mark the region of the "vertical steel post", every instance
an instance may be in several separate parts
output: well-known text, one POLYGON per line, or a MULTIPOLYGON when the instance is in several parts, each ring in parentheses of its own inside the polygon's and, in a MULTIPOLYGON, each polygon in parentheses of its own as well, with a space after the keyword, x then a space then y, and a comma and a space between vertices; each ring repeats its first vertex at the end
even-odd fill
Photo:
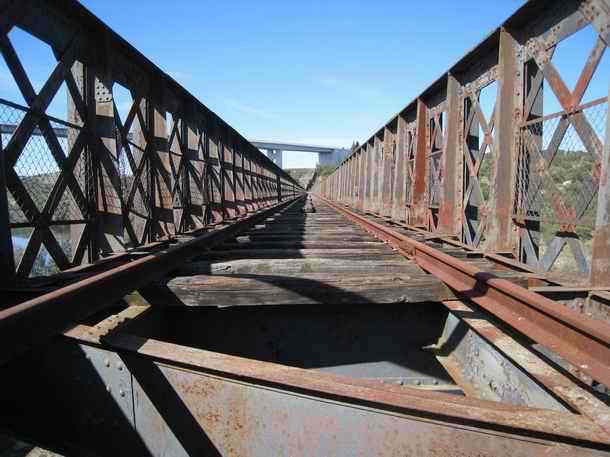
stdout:
POLYGON ((254 210, 253 204, 252 183, 251 158, 251 153, 246 147, 242 151, 242 173, 243 185, 244 197, 246 212, 250 212, 254 210))
POLYGON ((517 121, 515 117, 515 110, 517 106, 515 93, 517 89, 516 82, 518 69, 517 62, 517 50, 518 44, 511 34, 502 28, 500 33, 498 90, 496 112, 496 130, 493 156, 495 160, 492 177, 493 184, 492 189, 490 214, 484 248, 491 251, 516 251, 516 233, 513 229, 512 222, 512 211, 514 191, 514 165, 517 155, 516 147, 517 121))
POLYGON ((198 123, 199 127, 199 145, 200 153, 203 158, 203 165, 202 184, 203 206, 202 210, 203 214, 203 223, 205 227, 213 221, 213 213, 212 213, 214 202, 212 193, 213 191, 212 179, 213 173, 213 166, 210 157, 209 132, 206 128, 209 125, 201 118, 198 123))
POLYGON ((352 157, 353 167, 354 173, 352 181, 352 207, 356 207, 358 203, 358 194, 359 174, 360 170, 359 169, 359 162, 357 154, 352 153, 352 157))
POLYGON ((245 194, 245 171, 244 173, 245 154, 241 138, 237 136, 234 145, 234 153, 235 157, 234 164, 234 176, 236 187, 236 195, 237 213, 242 214, 247 213, 247 208, 245 194))
POLYGON ((165 108, 162 103, 162 97, 160 91, 155 91, 150 101, 150 116, 151 135, 153 139, 153 147, 152 151, 154 165, 151 170, 152 183, 151 188, 151 194, 153 198, 153 240, 162 237, 172 237, 176 232, 174 221, 172 188, 173 190, 173 181, 171 169, 171 161, 168 140, 165 108))
POLYGON ((461 226, 463 173, 462 150, 460 138, 460 113, 463 108, 461 103, 459 91, 461 85, 453 75, 447 74, 447 126, 447 137, 445 150, 441 159, 443 174, 439 213, 439 231, 446 234, 459 235, 461 226))
POLYGON ((276 185, 277 201, 278 203, 282 201, 282 194, 281 179, 279 173, 277 173, 276 176, 276 185))
POLYGON ((336 176, 336 186, 337 200, 340 201, 342 200, 342 183, 343 179, 342 172, 343 170, 340 168, 338 168, 335 174, 336 176))
POLYGON ((223 184, 224 208, 225 213, 230 219, 234 218, 236 214, 235 207, 235 195, 233 165, 234 160, 232 142, 232 135, 226 128, 222 128, 222 141, 220 150, 221 156, 221 166, 223 178, 222 180, 223 184))
POLYGON ((377 134, 374 135, 373 144, 371 149, 372 155, 372 191, 371 200, 372 206, 371 211, 376 214, 380 214, 381 201, 380 203, 381 189, 381 174, 380 172, 383 159, 382 146, 379 138, 377 134))
POLYGON ((204 214, 203 210, 204 206, 204 197, 202 181, 204 178, 204 160, 202 151, 199 147, 200 141, 199 135, 202 133, 197 127, 196 123, 190 119, 185 122, 186 138, 186 150, 185 159, 187 162, 187 168, 186 172, 189 198, 189 212, 191 228, 200 228, 203 223, 204 214))
POLYGON ((392 196, 392 219, 399 221, 405 221, 405 209, 406 205, 405 198, 406 162, 405 157, 406 153, 405 148, 406 122, 403 116, 399 115, 397 120, 396 135, 396 145, 394 174, 392 196))
POLYGON ((351 191, 352 169, 352 162, 350 158, 341 166, 345 168, 345 200, 346 204, 351 204, 351 191))
POLYGON ((345 202, 345 189, 346 175, 346 171, 345 167, 341 166, 338 168, 339 176, 339 192, 340 196, 339 200, 343 202, 345 202))
POLYGON ((371 186, 372 164, 371 155, 372 155, 370 143, 368 142, 362 146, 363 162, 363 167, 364 171, 363 176, 363 211, 370 211, 371 207, 371 186))
POLYGON ((358 180, 356 183, 358 193, 356 197, 356 208, 362 210, 364 203, 364 178, 365 174, 364 165, 364 151, 361 146, 356 154, 358 165, 358 180))
POLYGON ((262 179, 261 173, 262 173, 261 167, 259 159, 255 159, 254 164, 254 183, 255 194, 257 209, 259 209, 264 206, 263 196, 262 179))
POLYGON ((344 198, 344 190, 345 174, 345 170, 342 166, 337 169, 338 179, 338 200, 343 202, 344 198))
POLYGON ((391 130, 387 126, 384 128, 383 141, 383 151, 381 175, 381 179, 382 183, 380 197, 380 211, 382 215, 389 217, 392 215, 393 187, 395 160, 395 147, 394 136, 391 130))
POLYGON ((112 90, 112 82, 109 75, 94 71, 91 72, 93 90, 91 96, 89 105, 93 107, 91 111, 92 117, 89 124, 93 126, 93 134, 97 139, 95 150, 95 156, 97 164, 97 205, 96 209, 97 231, 97 243, 100 251, 105 255, 123 250, 123 238, 124 234, 123 211, 120 195, 121 183, 119 171, 119 162, 115 124, 115 114, 112 90))
POLYGON ((6 181, 6 174, 4 157, 5 157, 1 135, 0 138, 0 279, 0 284, 4 283, 8 283, 13 280, 15 273, 15 267, 11 233, 8 201, 6 181))
MULTIPOLYGON (((79 159, 85 172, 75 176, 76 180, 84 193, 86 201, 87 210, 82 216, 83 219, 89 219, 90 215, 88 210, 94 207, 94 192, 91 192, 90 162, 89 158, 91 154, 90 148, 85 145, 79 159)), ((85 242, 87 246, 81 259, 81 263, 86 263, 91 262, 93 257, 90 240, 86 228, 86 224, 70 224, 70 238, 71 252, 76 253, 81 243, 85 242)), ((70 70, 75 85, 75 89, 79 94, 82 101, 87 102, 85 82, 85 67, 81 62, 75 61, 70 70)), ((77 125, 82 127, 84 121, 78 111, 69 90, 66 97, 67 107, 67 120, 72 124, 77 125)), ((74 128, 67 128, 67 150, 71 151, 79 131, 74 128)), ((70 203, 73 214, 79 214, 80 210, 76 201, 72 200, 70 203)))
POLYGON ((414 221, 415 225, 422 226, 426 226, 427 198, 427 188, 429 175, 428 170, 427 149, 428 109, 424 102, 418 98, 417 103, 415 162, 415 171, 413 191, 413 197, 414 221))
POLYGON ((333 178, 334 191, 333 193, 337 196, 335 197, 339 202, 341 198, 340 185, 341 187, 341 174, 339 169, 334 173, 333 178))
MULTIPOLYGON (((591 282, 593 286, 610 286, 610 116, 606 114, 606 130, 598 195, 596 222, 593 240, 592 255, 591 282)), ((610 100, 610 88, 607 99, 610 100)))
POLYGON ((259 206, 258 201, 256 177, 256 159, 252 156, 248 156, 248 166, 249 184, 250 196, 251 210, 256 211, 259 206))
POLYGON ((182 232, 185 216, 185 214, 188 210, 187 203, 185 200, 185 193, 186 189, 185 182, 183 157, 182 152, 184 133, 184 121, 178 115, 179 110, 176 110, 171 116, 169 123, 169 133, 168 141, 169 151, 168 155, 170 168, 172 202, 173 224, 177 232, 182 232))

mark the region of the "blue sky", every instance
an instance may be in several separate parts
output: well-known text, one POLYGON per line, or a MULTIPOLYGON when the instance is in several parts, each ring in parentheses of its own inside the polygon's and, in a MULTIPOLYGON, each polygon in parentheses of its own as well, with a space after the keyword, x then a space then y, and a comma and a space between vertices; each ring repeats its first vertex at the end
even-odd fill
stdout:
MULTIPOLYGON (((138 2, 106 0, 82 0, 83 4, 245 136, 253 140, 272 140, 349 147, 354 140, 364 140, 521 5, 522 0, 482 1, 389 1, 232 1, 216 2, 195 0, 138 2)), ((36 57, 30 64, 34 87, 43 82, 53 60, 38 53, 23 32, 10 32, 15 47, 36 57)), ((576 42, 564 54, 568 62, 578 62, 566 69, 567 80, 575 80, 592 45, 576 42)), ((304 153, 289 153, 284 156, 285 167, 313 166, 317 157, 304 153)), ((18 100, 4 65, 0 63, 0 97, 18 100)), ((607 77, 597 92, 607 92, 607 77)), ((54 109, 62 109, 60 99, 54 109)), ((610 68, 607 55, 603 64, 610 68)))

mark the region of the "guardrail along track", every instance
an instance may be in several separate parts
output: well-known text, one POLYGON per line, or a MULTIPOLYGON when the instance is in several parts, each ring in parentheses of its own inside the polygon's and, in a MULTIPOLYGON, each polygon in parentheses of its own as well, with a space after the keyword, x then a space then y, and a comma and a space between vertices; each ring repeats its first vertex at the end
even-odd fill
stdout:
POLYGON ((270 210, 254 224, 242 227, 211 248, 191 250, 190 260, 167 270, 167 275, 126 296, 124 305, 81 322, 42 348, 20 356, 4 366, 5 391, 3 416, 18 430, 27 431, 43 443, 64 446, 68 453, 92 449, 105 455, 120 451, 135 454, 163 449, 175 455, 212 452, 222 455, 255 455, 299 452, 303 439, 314 455, 355 451, 381 455, 401 449, 409 456, 420 451, 478 453, 485 455, 528 455, 560 449, 575 455, 600 452, 610 446, 608 408, 598 392, 571 375, 531 338, 514 330, 514 322, 501 322, 477 302, 477 296, 458 290, 421 268, 416 254, 403 242, 420 243, 450 263, 485 270, 490 283, 492 274, 520 289, 536 284, 540 275, 510 269, 478 252, 448 244, 419 231, 397 227, 380 218, 353 213, 316 197, 304 197, 270 210), (50 421, 65 399, 48 395, 49 389, 70 392, 69 420, 50 421), (336 430, 328 440, 316 441, 313 437, 326 435, 326 422, 336 430), (73 407, 84 402, 94 406, 95 417, 88 408, 73 407), (38 411, 35 416, 17 414, 21 411, 38 411), (398 246, 389 237, 404 237, 398 246), (117 440, 103 440, 111 432, 117 440))
POLYGON ((0 312, 0 431, 73 455, 388 455, 573 456, 610 455, 610 281, 608 68, 610 5, 607 0, 539 0, 528 2, 360 146, 330 176, 317 177, 311 196, 231 127, 84 8, 71 0, 0 1, 0 49, 6 65, 3 75, 18 88, 12 100, 0 99, 0 270, 2 297, 0 312), (40 90, 34 90, 27 60, 47 51, 55 63, 40 90), (579 62, 573 49, 585 50, 579 62), (67 99, 57 111, 57 98, 67 99))
MULTIPOLYGON (((470 303, 447 306, 461 312, 480 311, 530 340, 529 348, 546 358, 554 361, 578 381, 607 394, 610 381, 609 350, 610 258, 609 215, 610 119, 607 114, 610 75, 607 55, 610 6, 606 1, 530 1, 352 152, 329 176, 319 180, 313 189, 341 213, 393 247, 441 281, 470 303), (478 256, 503 269, 528 276, 526 287, 489 273, 489 267, 478 268, 437 251, 439 246, 452 248, 470 257, 478 256), (581 64, 566 50, 575 45, 584 51, 581 64)), ((503 337, 490 329, 495 341, 503 337)))
POLYGON ((3 291, 0 324, 3 341, 0 358, 3 362, 31 345, 114 302, 124 294, 164 274, 169 269, 185 261, 196 246, 211 246, 236 228, 253 221, 269 207, 295 198, 302 190, 296 182, 242 136, 77 2, 11 1, 1 3, 0 51, 6 64, 3 76, 16 87, 11 100, 0 99, 0 123, 15 127, 2 132, 2 170, 0 182, 0 286, 3 291), (45 54, 54 62, 40 91, 34 91, 28 63, 39 62, 45 54), (235 227, 215 232, 217 228, 236 223, 235 227))

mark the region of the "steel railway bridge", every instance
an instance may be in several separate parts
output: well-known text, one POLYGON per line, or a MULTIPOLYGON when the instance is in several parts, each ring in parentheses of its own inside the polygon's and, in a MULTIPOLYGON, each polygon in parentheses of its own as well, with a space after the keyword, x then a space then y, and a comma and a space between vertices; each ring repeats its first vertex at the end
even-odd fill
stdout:
POLYGON ((0 5, 0 50, 7 69, 1 77, 13 80, 22 97, 0 100, 0 124, 16 126, 1 133, 0 169, 0 432, 68 455, 219 456, 377 455, 384 456, 610 456, 610 121, 608 115, 610 7, 608 0, 533 0, 523 6, 369 138, 308 193, 234 129, 74 0, 1 0, 0 5), (13 34, 22 32, 48 48, 57 64, 37 91, 13 34), (565 43, 589 36, 588 59, 570 65, 580 73, 573 88, 556 59, 565 43), (67 98, 64 116, 51 115, 48 108, 58 93, 67 98), (131 108, 122 115, 115 102, 120 91, 131 98, 131 108), (488 111, 482 100, 494 100, 488 111))

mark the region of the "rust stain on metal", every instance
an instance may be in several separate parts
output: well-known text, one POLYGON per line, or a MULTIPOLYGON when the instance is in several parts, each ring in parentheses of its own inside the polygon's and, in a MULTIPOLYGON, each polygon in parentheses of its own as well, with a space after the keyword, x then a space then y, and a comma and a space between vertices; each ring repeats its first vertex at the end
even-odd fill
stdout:
POLYGON ((419 265, 445 282, 454 289, 472 300, 516 329, 560 355, 599 381, 610 385, 610 325, 588 319, 570 310, 557 306, 553 301, 454 258, 431 247, 369 220, 322 197, 318 197, 370 232, 390 243, 402 252, 415 252, 414 257, 419 265))

